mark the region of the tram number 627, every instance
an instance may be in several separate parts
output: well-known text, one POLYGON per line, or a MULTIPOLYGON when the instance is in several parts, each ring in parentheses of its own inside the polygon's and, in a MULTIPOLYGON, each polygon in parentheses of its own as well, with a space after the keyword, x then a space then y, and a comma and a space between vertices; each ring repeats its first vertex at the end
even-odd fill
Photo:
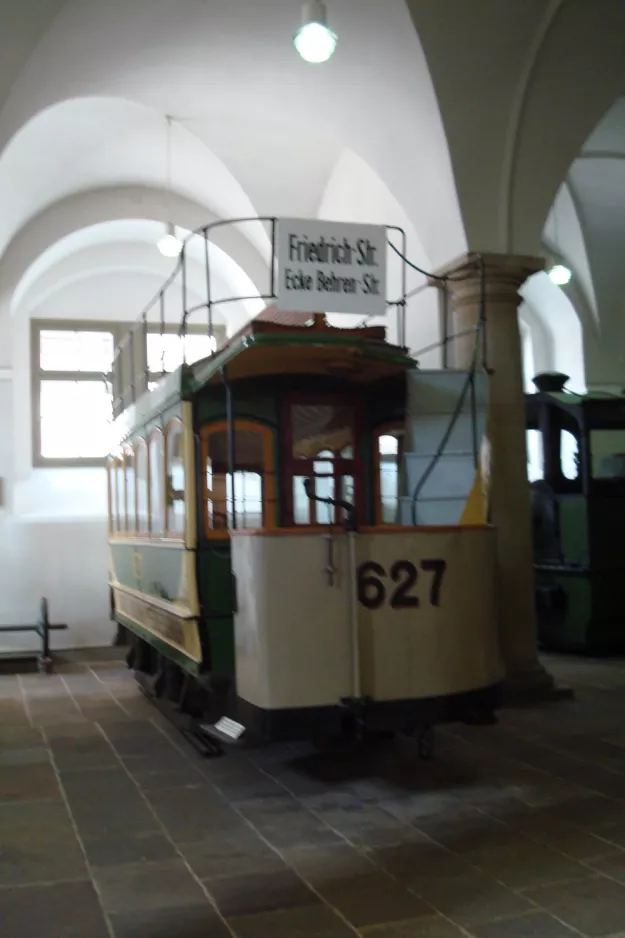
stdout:
POLYGON ((388 576, 397 585, 391 592, 389 604, 392 609, 420 608, 420 598, 412 593, 419 579, 419 570, 433 574, 430 584, 429 601, 430 606, 439 606, 442 583, 447 565, 446 561, 441 559, 427 559, 420 562, 419 567, 407 560, 399 560, 393 563, 388 574, 382 566, 375 562, 367 562, 360 564, 357 570, 357 593, 359 602, 368 609, 373 610, 380 608, 387 600, 387 588, 384 581, 388 576))

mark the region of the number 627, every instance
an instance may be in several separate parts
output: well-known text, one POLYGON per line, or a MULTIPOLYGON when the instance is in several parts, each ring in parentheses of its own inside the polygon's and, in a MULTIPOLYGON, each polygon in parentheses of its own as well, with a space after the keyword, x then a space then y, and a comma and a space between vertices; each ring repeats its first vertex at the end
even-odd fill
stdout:
POLYGON ((411 592, 417 584, 420 571, 432 574, 428 598, 430 606, 440 606, 442 584, 447 565, 446 561, 441 559, 425 559, 420 562, 419 567, 407 560, 399 560, 393 563, 388 572, 378 563, 371 561, 360 564, 357 570, 357 589, 358 601, 367 608, 372 610, 380 608, 387 600, 387 587, 384 581, 388 578, 397 585, 392 589, 389 605, 392 609, 418 608, 421 604, 420 598, 411 592))

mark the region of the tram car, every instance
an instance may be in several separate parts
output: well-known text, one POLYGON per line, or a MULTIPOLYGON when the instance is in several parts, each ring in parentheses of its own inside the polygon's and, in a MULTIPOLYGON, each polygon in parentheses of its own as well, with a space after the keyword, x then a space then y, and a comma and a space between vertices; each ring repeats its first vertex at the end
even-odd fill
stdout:
POLYGON ((128 662, 142 686, 158 704, 188 722, 187 731, 209 749, 236 740, 239 744, 395 732, 423 735, 440 721, 493 722, 503 674, 498 642, 495 592, 494 529, 486 523, 480 470, 471 462, 471 490, 438 501, 445 514, 439 524, 427 519, 429 478, 423 492, 426 513, 414 523, 409 514, 416 473, 425 483, 432 457, 423 443, 433 419, 424 415, 422 435, 418 431, 415 375, 427 376, 405 349, 388 343, 382 327, 349 329, 330 327, 324 315, 289 314, 269 307, 209 357, 181 368, 126 405, 116 389, 120 446, 109 458, 109 554, 112 615, 129 642, 128 662))
POLYGON ((625 543, 622 536, 625 523, 625 396, 598 392, 578 396, 565 388, 569 376, 558 373, 545 373, 534 377, 536 393, 526 395, 526 406, 532 494, 537 615, 540 644, 546 649, 599 655, 622 654, 625 650, 625 596, 622 583, 625 572, 625 543))

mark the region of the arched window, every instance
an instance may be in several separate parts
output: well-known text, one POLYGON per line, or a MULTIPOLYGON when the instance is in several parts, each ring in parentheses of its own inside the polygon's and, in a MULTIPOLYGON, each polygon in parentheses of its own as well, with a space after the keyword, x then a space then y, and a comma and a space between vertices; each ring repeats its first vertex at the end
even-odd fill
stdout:
POLYGON ((185 529, 185 476, 183 427, 181 421, 176 419, 170 423, 166 430, 165 448, 166 452, 167 470, 166 484, 167 488, 167 533, 179 536, 184 535, 185 529))
POLYGON ((392 424, 380 428, 375 432, 373 440, 374 484, 375 500, 375 518, 376 524, 400 524, 399 513, 400 481, 400 470, 404 441, 404 428, 398 424, 392 424))
POLYGON ((131 447, 127 446, 124 450, 125 487, 126 509, 126 523, 125 530, 129 533, 133 533, 136 529, 136 497, 135 474, 135 466, 134 453, 131 447))
POLYGON ((229 447, 227 423, 221 422, 205 428, 202 433, 202 445, 204 476, 205 528, 208 536, 215 536, 215 532, 225 532, 232 528, 256 530, 275 527, 275 489, 272 433, 269 429, 249 421, 237 420, 234 429, 234 479, 229 470, 229 447))
POLYGON ((154 430, 150 436, 149 441, 149 490, 150 496, 149 500, 150 514, 150 532, 157 535, 163 535, 165 530, 165 485, 164 472, 165 468, 164 445, 164 438, 161 430, 154 430))
POLYGON ((147 445, 144 439, 139 439, 135 445, 136 498, 137 532, 147 534, 149 530, 149 519, 148 462, 147 445))

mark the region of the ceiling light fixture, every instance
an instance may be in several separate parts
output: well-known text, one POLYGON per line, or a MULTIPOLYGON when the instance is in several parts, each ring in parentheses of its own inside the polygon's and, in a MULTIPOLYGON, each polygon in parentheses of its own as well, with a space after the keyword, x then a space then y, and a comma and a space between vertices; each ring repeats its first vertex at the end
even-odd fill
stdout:
POLYGON ((166 233, 157 243, 158 249, 163 256, 168 257, 178 257, 182 248, 182 243, 177 237, 175 231, 175 226, 171 223, 167 223, 166 228, 166 233))
POLYGON ((296 50, 305 61, 316 64, 324 63, 330 59, 336 49, 337 37, 327 26, 327 13, 325 3, 321 0, 310 0, 304 4, 302 12, 302 24, 294 36, 294 42, 296 50))
POLYGON ((568 284, 571 280, 572 274, 571 270, 563 265, 559 264, 555 264, 548 272, 548 275, 554 284, 561 286, 568 284))

